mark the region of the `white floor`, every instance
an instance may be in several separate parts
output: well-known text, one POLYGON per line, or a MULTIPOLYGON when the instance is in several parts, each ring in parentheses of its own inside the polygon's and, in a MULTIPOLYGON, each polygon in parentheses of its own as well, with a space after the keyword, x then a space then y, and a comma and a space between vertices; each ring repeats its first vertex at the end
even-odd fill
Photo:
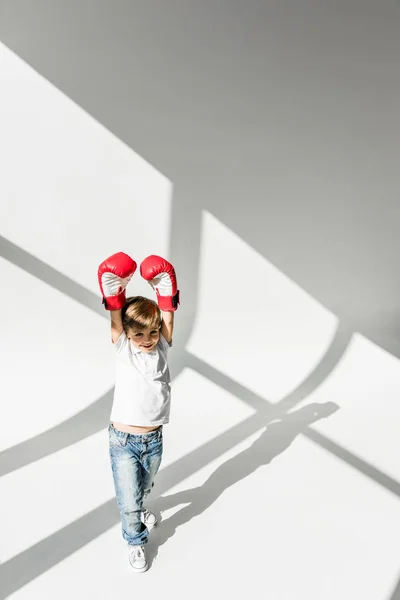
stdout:
MULTIPOLYGON (((165 454, 151 506, 162 517, 148 544, 149 571, 139 576, 131 572, 118 522, 108 458, 106 416, 102 427, 76 437, 76 427, 90 426, 90 417, 76 425, 68 420, 93 405, 113 387, 113 354, 105 315, 96 311, 77 299, 71 280, 97 296, 96 267, 106 254, 124 249, 140 260, 150 252, 167 253, 171 186, 168 181, 2 47, 3 76, 7 78, 7 118, 0 126, 11 135, 13 105, 15 122, 26 119, 26 139, 42 136, 34 156, 20 153, 18 166, 28 174, 16 184, 10 169, 0 182, 0 193, 7 198, 12 188, 14 213, 0 214, 4 239, 0 271, 13 295, 12 308, 4 296, 0 298, 2 390, 0 513, 0 595, 14 600, 130 597, 199 598, 242 598, 251 593, 273 600, 390 600, 399 577, 400 495, 399 431, 400 361, 357 333, 345 331, 334 316, 208 212, 203 213, 199 276, 199 301, 194 325, 177 319, 177 325, 191 332, 183 349, 178 344, 171 421, 165 428, 165 454), (118 232, 109 228, 108 214, 96 214, 96 232, 91 225, 99 195, 119 181, 120 189, 115 203, 134 218, 143 218, 143 204, 132 202, 132 192, 149 193, 162 217, 155 249, 145 234, 128 247, 120 248, 118 232), (55 174, 60 167, 77 194, 59 200, 60 177, 49 175, 49 160, 55 174), (232 290, 239 270, 249 304, 236 311, 232 290), (94 177, 81 161, 104 161, 102 175, 94 177), (60 109, 69 125, 52 138, 60 109), (55 437, 45 433, 65 422, 55 437), (28 193, 39 190, 34 208, 28 193), (50 114, 55 122, 43 128, 50 114), (36 161, 29 178, 28 163, 36 161), (29 111, 22 100, 29 95, 29 111), (120 179, 128 169, 132 176, 120 179)), ((145 291, 138 277, 132 294, 145 291)))

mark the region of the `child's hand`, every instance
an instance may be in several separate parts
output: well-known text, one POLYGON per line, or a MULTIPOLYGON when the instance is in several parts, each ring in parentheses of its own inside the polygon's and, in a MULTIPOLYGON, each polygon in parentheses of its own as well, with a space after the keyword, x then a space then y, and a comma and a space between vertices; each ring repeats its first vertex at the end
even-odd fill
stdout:
POLYGON ((137 266, 136 262, 125 253, 120 252, 111 256, 101 263, 98 269, 98 279, 100 288, 103 298, 104 309, 113 311, 122 309, 126 302, 126 294, 125 289, 136 270, 137 266))
POLYGON ((166 260, 159 256, 151 255, 144 260, 140 266, 140 272, 143 278, 155 289, 159 308, 163 311, 176 311, 180 302, 175 271, 173 266, 166 260))

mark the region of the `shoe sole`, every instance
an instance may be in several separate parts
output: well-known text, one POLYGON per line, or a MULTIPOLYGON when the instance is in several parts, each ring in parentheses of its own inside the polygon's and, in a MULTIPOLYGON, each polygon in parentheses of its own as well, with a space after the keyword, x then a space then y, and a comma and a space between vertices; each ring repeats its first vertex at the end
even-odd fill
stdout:
POLYGON ((130 563, 131 566, 133 571, 137 573, 141 573, 147 571, 148 569, 148 565, 139 569, 140 568, 136 568, 130 563))

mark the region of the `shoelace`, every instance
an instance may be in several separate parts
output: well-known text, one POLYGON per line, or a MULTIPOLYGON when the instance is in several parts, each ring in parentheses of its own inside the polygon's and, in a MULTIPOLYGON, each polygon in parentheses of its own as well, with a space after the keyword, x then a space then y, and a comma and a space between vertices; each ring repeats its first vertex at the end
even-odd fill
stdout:
POLYGON ((143 546, 136 546, 138 547, 133 547, 133 549, 132 554, 133 554, 135 558, 144 558, 144 550, 143 546))
POLYGON ((143 517, 144 521, 147 521, 150 517, 151 519, 152 515, 148 509, 146 508, 142 510, 143 517))

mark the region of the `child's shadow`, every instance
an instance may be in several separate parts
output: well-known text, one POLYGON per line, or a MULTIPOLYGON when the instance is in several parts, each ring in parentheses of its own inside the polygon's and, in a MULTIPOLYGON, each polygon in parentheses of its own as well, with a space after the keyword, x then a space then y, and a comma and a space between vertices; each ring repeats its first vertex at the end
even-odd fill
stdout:
MULTIPOLYGON (((328 417, 338 410, 339 406, 332 402, 322 403, 313 403, 290 413, 286 415, 278 421, 267 425, 265 430, 253 443, 250 447, 236 455, 219 466, 201 486, 166 496, 162 496, 155 501, 155 508, 162 512, 168 509, 181 504, 189 504, 164 521, 152 531, 151 540, 148 549, 148 557, 150 564, 157 557, 159 548, 175 533, 177 528, 199 515, 206 509, 228 488, 255 471, 258 467, 270 463, 272 459, 284 451, 307 426, 323 418, 328 417)), ((249 493, 249 501, 245 503, 247 507, 251 501, 249 493)))

